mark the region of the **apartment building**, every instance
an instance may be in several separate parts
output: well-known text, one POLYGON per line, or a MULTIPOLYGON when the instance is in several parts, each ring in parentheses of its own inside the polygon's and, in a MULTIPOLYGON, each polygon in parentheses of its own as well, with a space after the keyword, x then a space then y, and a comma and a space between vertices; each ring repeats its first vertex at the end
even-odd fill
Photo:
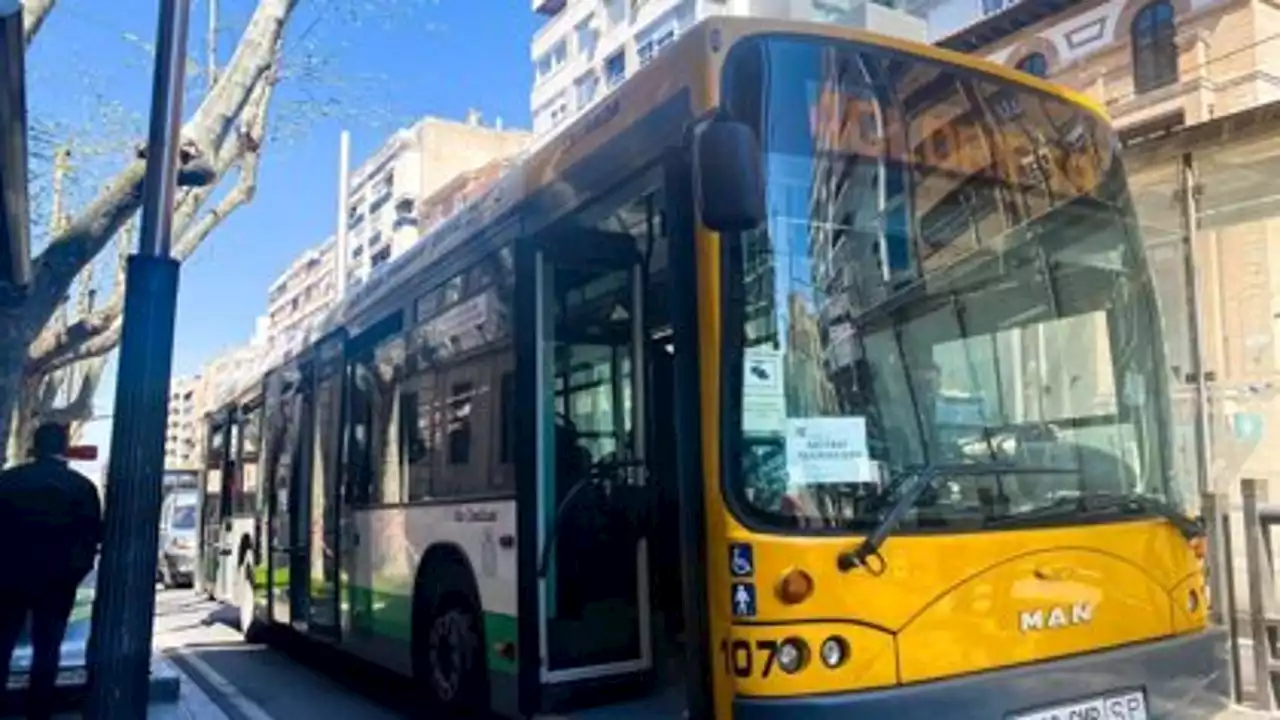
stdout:
POLYGON ((910 0, 894 3, 863 0, 533 0, 533 10, 547 19, 531 40, 531 54, 535 78, 530 100, 534 135, 542 136, 567 123, 649 62, 687 28, 710 16, 757 16, 828 23, 865 28, 922 41, 927 37, 926 15, 939 5, 941 0, 910 0))
POLYGON ((500 121, 491 126, 483 123, 479 112, 473 111, 461 122, 432 117, 424 118, 410 128, 399 130, 373 155, 351 173, 347 217, 348 286, 359 284, 373 272, 417 242, 425 234, 418 221, 418 206, 420 201, 464 173, 475 170, 495 160, 515 156, 528 146, 532 135, 526 131, 504 129, 500 121))
POLYGON ((429 235, 446 220, 458 212, 493 185, 516 161, 512 158, 505 158, 492 161, 476 169, 462 173, 440 187, 420 201, 418 208, 419 229, 423 236, 429 235))
MULTIPOLYGON (((347 288, 359 285, 375 271, 419 241, 432 228, 495 179, 507 165, 507 161, 525 150, 532 136, 527 131, 504 129, 500 121, 488 127, 474 110, 461 122, 427 116, 410 128, 399 130, 350 174, 347 207, 347 288)), ((314 339, 314 330, 339 299, 337 241, 331 237, 297 257, 268 289, 266 339, 273 356, 289 357, 314 339)))
POLYGON ((264 336, 258 335, 246 343, 228 349, 208 362, 202 369, 198 394, 200 400, 197 410, 201 418, 222 408, 232 401, 252 383, 260 379, 271 349, 264 336))
POLYGON ((168 405, 168 416, 165 449, 165 470, 198 470, 201 462, 201 417, 203 378, 199 375, 171 378, 168 405))
POLYGON ((332 307, 337 298, 336 263, 336 241, 331 237, 318 246, 304 251, 268 289, 266 338, 269 345, 289 355, 289 350, 302 347, 311 331, 332 307))

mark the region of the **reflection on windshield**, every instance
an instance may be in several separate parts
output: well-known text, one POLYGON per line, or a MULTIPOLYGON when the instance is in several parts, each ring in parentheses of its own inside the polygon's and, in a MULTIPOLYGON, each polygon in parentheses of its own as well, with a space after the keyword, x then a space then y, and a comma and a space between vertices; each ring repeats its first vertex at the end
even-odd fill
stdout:
POLYGON ((737 479, 746 511, 778 525, 838 527, 870 523, 893 498, 896 479, 915 467, 982 465, 970 475, 952 470, 918 501, 916 524, 932 521, 946 526, 1013 515, 1089 490, 1166 494, 1165 462, 1162 457, 1158 326, 1118 163, 1106 129, 1084 111, 1040 94, 923 62, 800 41, 773 39, 735 55, 728 82, 735 116, 760 119, 759 136, 766 139, 768 227, 744 237, 729 267, 743 287, 740 408, 743 456, 737 479))
POLYGON ((179 505, 174 508, 172 519, 172 528, 179 530, 194 530, 196 526, 196 507, 193 505, 179 505))

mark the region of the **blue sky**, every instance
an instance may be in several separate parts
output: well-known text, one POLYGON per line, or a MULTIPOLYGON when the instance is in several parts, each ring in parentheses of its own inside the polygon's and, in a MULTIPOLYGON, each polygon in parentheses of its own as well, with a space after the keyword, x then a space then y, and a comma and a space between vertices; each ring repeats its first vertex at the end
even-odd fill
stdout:
MULTIPOLYGON (((511 127, 529 127, 528 94, 532 76, 527 43, 540 22, 528 3, 509 0, 326 0, 361 16, 358 23, 348 16, 321 20, 307 37, 320 42, 329 65, 324 86, 309 85, 306 90, 342 105, 335 118, 323 117, 315 104, 307 114, 307 125, 269 148, 255 201, 228 219, 183 268, 174 354, 174 374, 195 373, 210 357, 251 337, 255 318, 265 311, 267 287, 301 251, 323 240, 334 228, 338 136, 344 126, 351 130, 353 165, 370 155, 393 130, 427 114, 460 119, 472 106, 482 111, 487 122, 499 116, 511 127)), ((117 102, 138 121, 146 115, 152 63, 145 44, 154 39, 157 8, 155 0, 61 0, 28 58, 31 116, 72 126, 96 123, 105 101, 117 102)), ((219 34, 225 60, 255 0, 220 0, 228 27, 219 34)), ((206 0, 192 0, 191 54, 204 57, 206 0)), ((99 395, 98 412, 108 412, 114 396, 114 366, 99 395)), ((88 441, 99 443, 105 456, 109 437, 109 421, 91 425, 88 441)), ((300 10, 295 32, 311 25, 316 13, 300 10)), ((300 88, 282 86, 285 100, 300 101, 300 88)))

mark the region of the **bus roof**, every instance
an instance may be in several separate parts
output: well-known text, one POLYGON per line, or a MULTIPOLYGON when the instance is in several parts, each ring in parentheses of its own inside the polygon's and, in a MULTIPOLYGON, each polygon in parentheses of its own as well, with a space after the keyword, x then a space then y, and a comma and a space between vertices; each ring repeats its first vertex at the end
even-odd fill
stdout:
POLYGON ((715 21, 740 32, 739 37, 780 32, 843 39, 899 51, 957 66, 997 77, 1008 82, 1033 88, 1090 111, 1109 124, 1110 119, 1103 105, 1081 93, 1038 77, 981 57, 965 54, 934 45, 917 43, 913 41, 854 28, 823 24, 748 18, 723 18, 715 21))
MULTIPOLYGON (((708 38, 719 37, 724 48, 754 35, 781 34, 846 40, 903 52, 969 69, 1044 92, 1081 107, 1109 122, 1102 107, 1083 95, 997 63, 937 47, 857 29, 824 24, 760 18, 712 17, 699 22, 636 74, 600 99, 592 108, 556 133, 545 136, 513 161, 497 181, 361 285, 350 290, 345 300, 330 310, 306 345, 313 346, 317 341, 367 315, 396 289, 418 279, 421 274, 459 252, 482 232, 491 234, 521 223, 516 210, 539 193, 562 191, 560 174, 595 155, 662 104, 676 99, 681 93, 701 94, 709 74, 704 70, 717 54, 708 38)), ((261 392, 261 382, 236 390, 235 404, 247 403, 261 392)), ((263 365, 268 372, 291 362, 276 356, 263 365)), ((644 147, 658 154, 663 148, 650 137, 644 147)), ((512 227, 519 234, 532 234, 542 227, 512 227)), ((688 107, 688 120, 704 108, 688 107)), ((674 145, 683 139, 676 134, 668 140, 674 145)))

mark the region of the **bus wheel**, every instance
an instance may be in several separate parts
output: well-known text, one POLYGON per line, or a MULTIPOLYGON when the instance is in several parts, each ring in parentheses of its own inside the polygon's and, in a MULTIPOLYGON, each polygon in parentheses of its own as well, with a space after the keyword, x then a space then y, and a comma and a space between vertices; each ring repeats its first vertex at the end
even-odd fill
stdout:
POLYGON ((425 609, 425 621, 414 635, 416 682, 430 707, 427 713, 442 712, 463 715, 479 714, 488 705, 486 668, 480 617, 475 601, 466 593, 451 590, 425 609))
POLYGON ((242 567, 242 575, 236 595, 239 614, 239 624, 245 642, 256 643, 261 639, 261 625, 256 618, 254 608, 254 593, 253 568, 251 564, 245 563, 242 567))

